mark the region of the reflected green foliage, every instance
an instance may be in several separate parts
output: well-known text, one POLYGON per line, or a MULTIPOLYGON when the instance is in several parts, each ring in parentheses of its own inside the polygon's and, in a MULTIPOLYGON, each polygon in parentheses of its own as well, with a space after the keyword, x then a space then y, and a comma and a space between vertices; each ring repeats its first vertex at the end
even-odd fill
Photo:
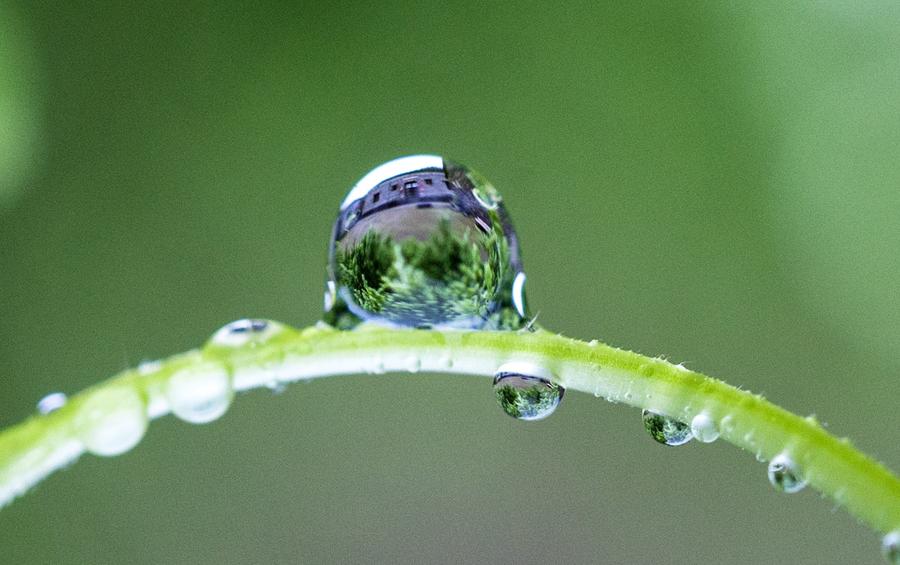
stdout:
POLYGON ((684 423, 674 419, 645 409, 642 414, 642 420, 645 429, 654 440, 662 444, 672 446, 677 446, 686 443, 692 439, 692 433, 689 424, 684 423))
POLYGON ((516 329, 524 323, 510 304, 511 275, 508 271, 509 250, 495 213, 491 211, 494 229, 487 233, 475 232, 468 228, 459 233, 454 232, 448 219, 442 219, 427 240, 407 238, 399 242, 375 230, 369 230, 357 241, 337 251, 338 280, 351 294, 356 305, 367 313, 396 323, 425 328, 440 324, 501 329, 516 329))
POLYGON ((495 379, 494 390, 497 401, 504 412, 514 418, 524 420, 539 420, 545 418, 554 412, 558 406, 564 394, 564 389, 558 385, 539 378, 526 376, 509 374, 499 376, 495 379))

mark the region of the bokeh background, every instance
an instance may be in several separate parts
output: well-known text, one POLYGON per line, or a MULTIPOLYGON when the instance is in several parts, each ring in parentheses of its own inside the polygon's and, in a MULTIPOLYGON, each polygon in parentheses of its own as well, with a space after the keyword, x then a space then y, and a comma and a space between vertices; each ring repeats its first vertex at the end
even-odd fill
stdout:
MULTIPOLYGON (((435 152, 455 157, 490 177, 505 197, 523 244, 531 307, 545 326, 574 337, 593 338, 687 364, 820 419, 895 470, 900 469, 900 292, 900 4, 893 2, 751 3, 391 3, 317 2, 21 3, 1 1, 0 21, 0 426, 16 423, 49 391, 75 392, 137 362, 192 348, 229 320, 255 315, 307 326, 320 315, 327 238, 338 202, 359 176, 381 162, 406 153, 435 152)), ((169 418, 154 422, 140 446, 111 461, 87 456, 0 513, 0 550, 4 563, 338 563, 511 562, 628 563, 880 563, 877 536, 815 494, 777 495, 755 458, 726 444, 663 448, 643 433, 637 410, 572 393, 553 417, 537 424, 513 421, 497 408, 487 378, 390 375, 334 379, 241 396, 224 419, 197 427, 169 418)))

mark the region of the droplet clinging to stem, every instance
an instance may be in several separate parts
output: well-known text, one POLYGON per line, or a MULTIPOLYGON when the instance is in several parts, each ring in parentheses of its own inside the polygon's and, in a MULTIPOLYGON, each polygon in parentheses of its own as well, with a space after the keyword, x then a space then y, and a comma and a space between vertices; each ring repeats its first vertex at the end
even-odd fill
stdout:
POLYGON ((527 322, 522 268, 517 238, 500 196, 492 184, 476 172, 450 160, 431 155, 418 155, 392 160, 370 171, 353 187, 341 207, 332 232, 325 297, 325 320, 337 328, 349 329, 364 321, 396 327, 455 329, 521 329, 527 322))

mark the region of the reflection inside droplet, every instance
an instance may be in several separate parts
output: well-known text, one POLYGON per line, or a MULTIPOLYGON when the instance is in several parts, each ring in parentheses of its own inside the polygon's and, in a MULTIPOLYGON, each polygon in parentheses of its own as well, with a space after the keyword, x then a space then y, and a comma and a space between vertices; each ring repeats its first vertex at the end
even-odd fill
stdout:
POLYGON ((645 429, 653 439, 659 443, 670 446, 679 446, 688 442, 692 439, 691 426, 672 418, 646 409, 642 411, 642 418, 645 429))
POLYGON ((797 465, 789 455, 785 454, 779 454, 772 459, 768 466, 768 478, 773 487, 781 491, 789 494, 798 492, 806 486, 807 482, 803 477, 797 465))
POLYGON ((556 410, 562 399, 565 391, 563 387, 550 381, 548 372, 521 364, 507 364, 500 368, 496 373, 493 384, 494 393, 499 404, 506 414, 517 419, 528 421, 540 420, 547 417, 556 410))
POLYGON ((496 189, 480 175, 462 165, 436 156, 421 155, 396 159, 376 168, 360 180, 345 199, 333 229, 329 255, 329 279, 326 286, 326 321, 341 329, 353 328, 362 321, 417 328, 518 329, 525 325, 527 314, 524 296, 524 280, 516 235, 496 189))

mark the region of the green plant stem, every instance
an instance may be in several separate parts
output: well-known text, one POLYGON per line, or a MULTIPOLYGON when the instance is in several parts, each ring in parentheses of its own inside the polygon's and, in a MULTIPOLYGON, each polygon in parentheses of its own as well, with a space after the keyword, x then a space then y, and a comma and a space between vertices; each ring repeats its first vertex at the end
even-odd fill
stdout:
POLYGON ((265 341, 232 348, 214 344, 137 369, 128 370, 73 397, 66 406, 48 415, 38 415, 0 433, 0 505, 6 504, 58 468, 75 460, 85 449, 79 415, 88 400, 110 390, 136 391, 145 402, 148 416, 155 419, 170 412, 165 388, 174 373, 230 370, 234 389, 240 391, 280 383, 346 374, 418 371, 491 376, 501 364, 512 361, 532 363, 552 372, 555 381, 570 391, 581 391, 640 408, 646 408, 685 422, 704 411, 718 426, 722 438, 766 460, 786 451, 799 465, 808 483, 877 531, 884 533, 900 529, 900 480, 880 464, 857 450, 847 441, 831 436, 814 419, 797 416, 755 395, 661 359, 648 357, 595 342, 586 343, 545 332, 451 332, 360 327, 354 331, 338 331, 320 326, 299 331, 286 328, 265 341))

